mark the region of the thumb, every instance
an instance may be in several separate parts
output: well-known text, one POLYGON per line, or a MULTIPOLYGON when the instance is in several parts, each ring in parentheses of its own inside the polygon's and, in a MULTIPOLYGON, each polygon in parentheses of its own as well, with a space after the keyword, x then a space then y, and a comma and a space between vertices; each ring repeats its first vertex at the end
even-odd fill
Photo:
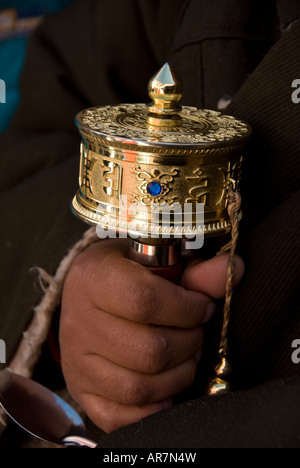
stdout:
MULTIPOLYGON (((211 259, 206 261, 200 260, 194 262, 187 267, 184 272, 182 278, 181 285, 186 289, 205 294, 215 299, 219 299, 225 297, 228 262, 229 256, 226 254, 211 259)), ((240 256, 235 255, 235 261, 233 283, 234 288, 241 280, 245 270, 244 263, 240 256)))

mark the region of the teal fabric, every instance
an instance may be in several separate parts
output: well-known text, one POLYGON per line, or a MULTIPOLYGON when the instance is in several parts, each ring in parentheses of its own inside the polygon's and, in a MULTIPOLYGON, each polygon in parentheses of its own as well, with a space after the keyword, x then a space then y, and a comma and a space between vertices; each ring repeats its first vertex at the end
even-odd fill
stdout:
POLYGON ((39 7, 46 13, 57 11, 71 3, 72 0, 0 0, 0 9, 16 8, 21 10, 26 9, 39 7))
MULTIPOLYGON (((0 103, 0 133, 6 130, 19 104, 19 78, 24 64, 27 46, 28 33, 14 37, 4 38, 0 36, 0 79, 5 81, 6 87, 6 103, 0 103)), ((0 0, 0 11, 12 8, 17 9, 20 18, 41 16, 58 11, 72 3, 75 0, 48 0, 44 1, 38 0, 0 0)))

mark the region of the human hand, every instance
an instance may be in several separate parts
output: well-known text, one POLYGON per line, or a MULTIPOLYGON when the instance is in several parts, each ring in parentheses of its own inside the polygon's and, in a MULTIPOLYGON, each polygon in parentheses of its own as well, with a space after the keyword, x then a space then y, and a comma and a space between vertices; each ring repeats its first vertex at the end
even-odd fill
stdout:
MULTIPOLYGON (((205 262, 192 264, 184 272, 181 286, 177 286, 128 259, 128 240, 106 240, 95 244, 79 255, 72 265, 64 286, 60 327, 60 340, 62 368, 70 394, 80 405, 95 424, 106 432, 110 432, 118 428, 132 423, 172 405, 172 398, 193 383, 204 340, 203 324, 209 321, 215 310, 214 299, 224 297, 227 266, 227 256, 221 256, 205 262)), ((242 259, 236 258, 235 285, 241 279, 244 269, 242 259)))

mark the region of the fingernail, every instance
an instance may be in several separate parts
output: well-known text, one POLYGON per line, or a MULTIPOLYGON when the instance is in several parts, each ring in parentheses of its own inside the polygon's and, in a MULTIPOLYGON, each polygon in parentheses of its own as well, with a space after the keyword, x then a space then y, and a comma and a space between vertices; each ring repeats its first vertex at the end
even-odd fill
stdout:
POLYGON ((207 306, 205 311, 203 323, 206 323, 210 321, 215 313, 216 309, 216 304, 214 302, 210 302, 207 306))

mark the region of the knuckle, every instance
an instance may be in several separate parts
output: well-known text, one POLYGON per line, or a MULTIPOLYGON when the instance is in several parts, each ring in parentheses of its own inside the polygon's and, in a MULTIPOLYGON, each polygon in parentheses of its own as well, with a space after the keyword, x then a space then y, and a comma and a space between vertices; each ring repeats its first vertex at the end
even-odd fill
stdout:
POLYGON ((97 260, 97 274, 99 274, 103 276, 103 278, 114 276, 118 270, 118 264, 115 257, 110 250, 108 250, 101 253, 101 258, 100 256, 97 260))
POLYGON ((129 301, 130 309, 132 313, 132 319, 143 323, 147 323, 151 322, 155 313, 157 309, 157 299, 155 289, 150 285, 143 282, 137 283, 132 286, 129 291, 129 301))
POLYGON ((128 405, 135 406, 142 406, 148 402, 149 392, 148 388, 143 378, 138 376, 131 379, 126 382, 125 387, 124 396, 125 400, 124 403, 128 405))
POLYGON ((70 268, 65 279, 63 287, 63 292, 62 296, 64 304, 68 304, 73 301, 74 295, 77 297, 79 296, 81 292, 85 290, 86 284, 91 281, 93 281, 93 274, 92 270, 91 265, 87 265, 84 260, 79 259, 75 259, 70 268))
POLYGON ((166 367, 169 360, 169 351, 170 351, 168 342, 166 338, 162 336, 155 336, 151 341, 146 343, 143 351, 140 356, 141 360, 141 364, 145 372, 151 374, 157 374, 162 372, 166 367))
POLYGON ((97 253, 92 249, 98 246, 93 245, 80 253, 79 253, 72 263, 67 278, 71 281, 76 282, 76 284, 83 284, 93 283, 99 280, 99 277, 103 276, 104 277, 110 273, 111 268, 110 251, 104 252, 100 255, 96 255, 97 253))

